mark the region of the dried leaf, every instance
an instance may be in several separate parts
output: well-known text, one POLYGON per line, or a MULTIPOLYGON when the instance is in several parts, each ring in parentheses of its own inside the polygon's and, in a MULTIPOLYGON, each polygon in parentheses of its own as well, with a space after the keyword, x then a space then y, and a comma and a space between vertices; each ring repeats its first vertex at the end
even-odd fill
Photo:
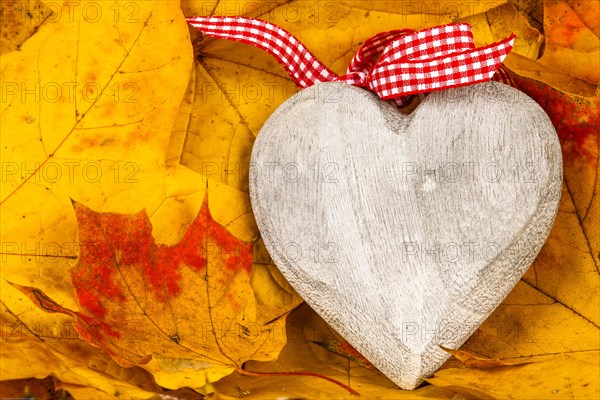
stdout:
POLYGON ((73 400, 73 397, 67 392, 65 392, 61 389, 56 389, 53 378, 48 377, 44 379, 37 379, 33 378, 14 380, 8 380, 0 381, 0 392, 3 398, 10 399, 32 399, 55 400, 73 400))
POLYGON ((516 39, 512 50, 510 54, 514 55, 516 54, 529 59, 538 59, 541 47, 544 42, 544 36, 536 29, 531 26, 525 17, 517 9, 511 2, 490 10, 484 13, 466 18, 464 21, 470 23, 473 29, 476 44, 480 46, 486 46, 508 36, 512 33, 516 34, 516 39))
POLYGON ((598 33, 600 5, 598 2, 589 2, 584 6, 579 6, 583 2, 560 0, 544 0, 544 28, 546 36, 546 41, 544 53, 539 62, 544 65, 567 74, 577 79, 596 84, 600 81, 600 42, 598 33))
MULTIPOLYGON (((3 329, 0 350, 0 375, 3 380, 19 380, 31 377, 42 379, 51 375, 65 383, 81 387, 94 387, 98 393, 102 393, 102 397, 116 396, 124 399, 137 398, 151 398, 153 394, 163 392, 149 373, 140 368, 122 368, 103 351, 88 344, 79 338, 67 318, 41 321, 29 328, 21 320, 22 316, 15 315, 2 304, 0 315, 3 329)), ((3 391, 3 397, 8 395, 3 391)))
MULTIPOLYGON (((598 32, 600 7, 597 2, 583 2, 560 0, 548 0, 543 2, 543 26, 544 40, 543 47, 539 46, 541 37, 534 41, 543 53, 539 59, 534 47, 530 52, 519 50, 524 39, 533 38, 531 28, 522 22, 529 14, 523 16, 518 13, 510 17, 496 11, 503 8, 494 9, 475 18, 481 36, 475 35, 476 40, 494 41, 502 37, 507 29, 515 31, 518 37, 515 49, 505 60, 505 65, 518 75, 543 82, 562 91, 585 97, 591 97, 595 95, 600 77, 600 43, 598 32), (503 26, 505 29, 494 29, 494 26, 503 26), (487 35, 485 25, 490 26, 487 35)), ((523 9, 530 11, 537 10, 541 13, 540 4, 533 2, 523 9)))
POLYGON ((197 217, 175 246, 156 245, 152 236, 152 226, 146 212, 129 215, 96 212, 78 203, 73 203, 79 226, 79 241, 81 248, 78 266, 70 272, 80 308, 77 312, 62 307, 38 289, 13 284, 45 311, 68 314, 75 319, 74 326, 81 337, 90 343, 104 349, 122 366, 129 367, 154 362, 146 368, 155 373, 174 371, 186 375, 188 382, 171 377, 168 383, 171 388, 193 385, 198 388, 227 375, 248 360, 272 360, 286 341, 280 320, 269 323, 262 321, 256 311, 256 302, 250 282, 253 257, 253 244, 240 241, 212 219, 206 198, 197 217))
POLYGON ((2 55, 20 49, 21 45, 39 29, 41 25, 55 17, 51 9, 45 6, 38 0, 26 0, 18 2, 4 2, 0 8, 0 24, 2 33, 0 36, 0 55, 2 55))
POLYGON ((372 363, 363 356, 351 345, 347 341, 340 337, 336 336, 334 339, 322 341, 314 341, 313 343, 322 347, 327 350, 348 358, 356 363, 360 366, 371 369, 377 371, 376 367, 372 365, 372 363))
POLYGON ((492 398, 499 399, 515 398, 522 399, 592 399, 597 398, 600 391, 597 378, 598 365, 600 361, 600 353, 595 351, 576 354, 565 354, 543 361, 532 362, 525 365, 491 369, 444 369, 435 374, 434 378, 427 379, 431 384, 442 388, 446 387, 455 389, 459 387, 474 388, 485 393, 492 398))
POLYGON ((519 88, 529 94, 545 108, 557 129, 563 150, 564 164, 564 177, 563 192, 556 221, 549 238, 532 266, 509 296, 466 344, 466 349, 491 357, 508 358, 600 349, 599 334, 600 317, 597 312, 600 307, 600 289, 598 283, 599 270, 600 232, 596 228, 600 214, 600 204, 596 195, 600 182, 598 178, 599 145, 597 131, 599 118, 597 97, 588 99, 561 92, 546 85, 527 78, 514 76, 519 88))

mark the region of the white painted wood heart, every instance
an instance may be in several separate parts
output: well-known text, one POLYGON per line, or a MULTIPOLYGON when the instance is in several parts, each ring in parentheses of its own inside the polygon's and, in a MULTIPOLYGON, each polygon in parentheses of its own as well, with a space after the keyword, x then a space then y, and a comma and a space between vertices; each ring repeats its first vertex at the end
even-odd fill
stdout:
POLYGON ((562 177, 562 156, 556 133, 547 115, 533 100, 511 87, 495 82, 431 93, 411 115, 404 115, 368 91, 340 83, 323 83, 301 91, 276 110, 263 127, 253 148, 250 175, 250 190, 253 209, 267 249, 285 277, 312 308, 382 372, 402 388, 412 389, 438 369, 449 356, 438 345, 457 349, 494 310, 524 274, 549 234, 558 207, 562 177))

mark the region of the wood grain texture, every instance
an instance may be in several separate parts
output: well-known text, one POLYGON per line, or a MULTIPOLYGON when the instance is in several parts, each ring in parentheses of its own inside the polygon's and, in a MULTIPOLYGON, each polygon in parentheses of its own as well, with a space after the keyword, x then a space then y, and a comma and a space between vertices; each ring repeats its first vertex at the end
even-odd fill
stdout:
POLYGON ((546 240, 558 208, 562 177, 562 156, 556 133, 547 115, 532 99, 511 87, 495 82, 431 93, 411 115, 404 115, 366 90, 339 83, 323 83, 301 91, 276 110, 263 127, 253 148, 250 175, 250 192, 254 214, 268 250, 285 277, 312 308, 382 372, 402 388, 413 389, 450 357, 438 345, 457 349, 495 309, 524 274, 546 240))

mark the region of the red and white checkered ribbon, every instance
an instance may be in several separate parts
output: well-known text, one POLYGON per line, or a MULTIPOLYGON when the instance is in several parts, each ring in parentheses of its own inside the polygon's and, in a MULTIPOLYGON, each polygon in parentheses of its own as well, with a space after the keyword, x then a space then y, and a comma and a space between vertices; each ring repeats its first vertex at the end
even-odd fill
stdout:
POLYGON ((186 20, 209 37, 230 39, 254 45, 270 53, 282 64, 298 86, 304 88, 319 82, 338 81, 369 89, 383 99, 397 99, 410 95, 489 81, 512 48, 515 38, 514 34, 499 42, 480 48, 475 47, 470 25, 465 23, 458 23, 435 27, 420 31, 398 30, 380 33, 365 41, 353 59, 345 75, 339 76, 325 66, 295 37, 280 27, 261 20, 241 17, 193 17, 186 20))

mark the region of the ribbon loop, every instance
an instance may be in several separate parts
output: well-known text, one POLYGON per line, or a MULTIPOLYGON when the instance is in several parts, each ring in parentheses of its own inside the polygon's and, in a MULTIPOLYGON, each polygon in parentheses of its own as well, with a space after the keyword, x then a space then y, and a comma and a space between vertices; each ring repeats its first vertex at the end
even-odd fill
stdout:
POLYGON ((409 29, 405 29, 403 30, 395 30, 386 32, 382 32, 366 40, 361 46, 356 54, 353 58, 347 70, 346 74, 363 71, 372 67, 388 45, 391 42, 397 38, 415 32, 409 29))
POLYGON ((385 50, 381 56, 379 64, 383 65, 404 59, 411 59, 415 60, 430 59, 463 51, 475 49, 474 40, 470 25, 463 23, 456 23, 427 29, 410 34, 393 41, 385 50))
POLYGON ((511 36, 496 44, 476 49, 474 45, 461 51, 456 51, 431 58, 422 55, 418 59, 406 58, 394 61, 384 60, 374 66, 368 79, 368 88, 376 93, 383 99, 390 99, 401 96, 469 85, 490 80, 512 47, 514 40, 514 35, 511 36))
POLYGON ((382 32, 366 40, 359 49, 353 58, 347 70, 346 74, 338 78, 337 81, 344 82, 351 85, 363 87, 367 86, 367 78, 370 71, 375 64, 382 53, 391 41, 399 37, 414 32, 413 30, 406 29, 404 30, 395 30, 386 32, 382 32))
POLYGON ((382 32, 366 40, 352 60, 345 75, 340 77, 325 66, 295 37, 280 27, 261 20, 241 17, 193 17, 186 20, 208 36, 233 40, 251 44, 268 52, 281 63, 298 86, 304 88, 319 82, 336 81, 367 88, 383 99, 395 99, 399 104, 409 95, 473 84, 490 80, 512 48, 515 38, 514 34, 501 41, 482 48, 476 48, 470 25, 465 23, 456 23, 431 28, 416 32, 408 29, 382 32))

